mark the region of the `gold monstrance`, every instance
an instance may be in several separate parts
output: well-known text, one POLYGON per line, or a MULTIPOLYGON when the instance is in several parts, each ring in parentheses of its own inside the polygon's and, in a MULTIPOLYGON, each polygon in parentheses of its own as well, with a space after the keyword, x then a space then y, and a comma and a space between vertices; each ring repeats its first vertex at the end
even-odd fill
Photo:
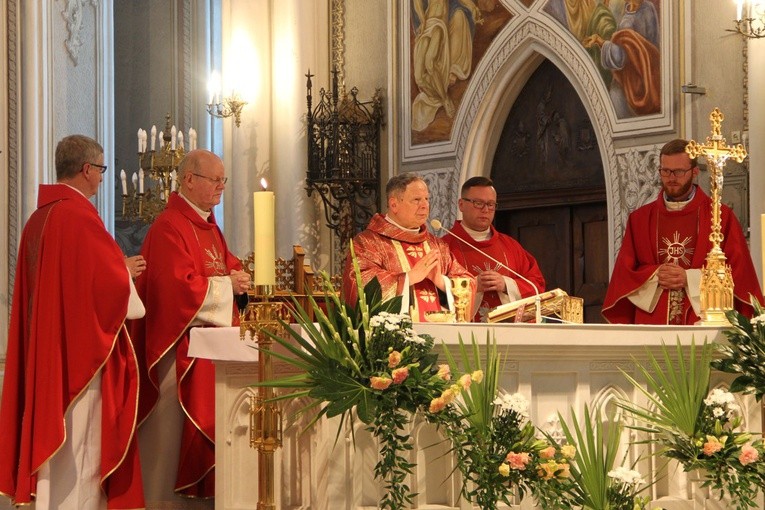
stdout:
POLYGON ((726 311, 734 308, 734 284, 730 267, 726 262, 726 257, 721 248, 723 237, 721 226, 721 202, 723 186, 723 169, 729 157, 740 163, 748 155, 743 145, 727 146, 726 141, 721 134, 721 125, 725 115, 716 107, 709 116, 712 127, 712 134, 703 145, 691 140, 686 147, 686 151, 692 159, 703 155, 709 164, 711 171, 712 226, 709 239, 712 243, 712 247, 707 256, 705 265, 702 269, 700 288, 701 312, 701 322, 705 325, 729 325, 725 315, 726 311))

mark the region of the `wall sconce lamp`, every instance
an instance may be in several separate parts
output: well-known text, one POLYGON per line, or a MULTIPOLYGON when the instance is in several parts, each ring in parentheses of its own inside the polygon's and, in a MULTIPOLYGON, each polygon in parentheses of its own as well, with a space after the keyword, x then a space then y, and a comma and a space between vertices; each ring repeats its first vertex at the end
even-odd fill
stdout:
POLYGON ((206 106, 207 112, 212 116, 216 118, 227 118, 233 116, 236 127, 240 127, 241 121, 241 113, 243 108, 247 103, 234 91, 229 97, 222 97, 220 76, 215 70, 211 75, 209 85, 208 84, 211 100, 206 106))
POLYGON ((736 32, 748 38, 761 38, 765 37, 765 0, 737 0, 737 16, 734 22, 735 28, 728 31, 736 32))

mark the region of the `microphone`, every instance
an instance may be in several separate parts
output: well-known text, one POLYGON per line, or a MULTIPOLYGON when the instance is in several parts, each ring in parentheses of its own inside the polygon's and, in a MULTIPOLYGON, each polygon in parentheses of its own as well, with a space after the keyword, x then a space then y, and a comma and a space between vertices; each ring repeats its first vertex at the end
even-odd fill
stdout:
POLYGON ((443 230, 447 233, 478 252, 530 285, 531 285, 535 293, 534 297, 535 309, 535 319, 536 323, 542 323, 541 308, 541 299, 538 287, 530 280, 506 265, 471 243, 459 236, 458 236, 443 226, 440 220, 433 218, 430 222, 431 227, 435 230, 443 230))

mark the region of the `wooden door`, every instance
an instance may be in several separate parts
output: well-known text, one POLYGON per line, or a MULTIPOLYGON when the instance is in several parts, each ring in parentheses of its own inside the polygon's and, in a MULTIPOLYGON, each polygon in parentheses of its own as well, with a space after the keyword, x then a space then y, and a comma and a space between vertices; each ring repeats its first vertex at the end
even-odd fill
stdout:
POLYGON ((601 310, 608 283, 608 245, 607 212, 606 203, 595 203, 544 207, 515 210, 497 211, 495 225, 498 230, 512 236, 537 259, 546 281, 546 289, 561 288, 570 295, 584 298, 584 322, 589 323, 604 323, 601 310))

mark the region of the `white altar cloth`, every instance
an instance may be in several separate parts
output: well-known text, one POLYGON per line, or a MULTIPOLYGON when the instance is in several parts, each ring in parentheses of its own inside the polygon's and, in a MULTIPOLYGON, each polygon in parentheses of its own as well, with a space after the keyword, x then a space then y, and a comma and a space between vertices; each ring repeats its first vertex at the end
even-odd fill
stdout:
MULTIPOLYGON (((573 411, 580 412, 584 404, 606 406, 615 399, 628 399, 645 403, 645 397, 628 382, 622 371, 636 376, 635 359, 645 359, 647 351, 658 354, 662 343, 674 345, 678 338, 684 346, 705 341, 724 341, 723 329, 700 326, 681 326, 677 327, 571 324, 447 324, 424 323, 414 325, 418 334, 431 334, 438 344, 456 345, 460 336, 468 344, 472 334, 480 344, 485 343, 488 334, 494 337, 505 359, 499 385, 509 392, 521 392, 530 402, 530 419, 543 429, 559 411, 566 418, 573 411)), ((354 424, 355 448, 349 425, 344 429, 336 443, 338 421, 321 421, 306 434, 300 425, 284 431, 284 444, 275 455, 277 508, 346 509, 375 508, 381 489, 373 479, 372 469, 377 459, 377 450, 371 437, 358 421, 354 424)), ((196 328, 191 331, 190 355, 212 359, 216 366, 216 510, 243 510, 257 505, 257 453, 249 447, 249 398, 258 391, 250 386, 258 377, 257 354, 252 340, 240 341, 239 328, 196 328)), ((411 460, 417 463, 409 484, 417 495, 413 508, 470 509, 470 505, 459 497, 460 481, 453 476, 444 482, 454 467, 448 455, 436 452, 437 448, 422 449, 418 445, 433 445, 439 434, 422 420, 416 421, 410 432, 416 445, 411 460)), ((727 503, 692 491, 684 473, 675 470, 650 489, 653 505, 674 510, 725 508, 727 503)), ((760 431, 760 411, 753 398, 740 400, 747 430, 760 431)), ((725 385, 733 377, 715 372, 711 387, 725 385)), ((288 402, 283 410, 284 419, 307 402, 288 402)), ((630 461, 640 459, 640 452, 626 443, 630 461)), ((640 468, 646 476, 655 467, 648 461, 640 461, 640 468)), ((535 508, 528 498, 513 508, 524 510, 535 508)), ((274 360, 274 374, 280 374, 278 362, 274 360)))

